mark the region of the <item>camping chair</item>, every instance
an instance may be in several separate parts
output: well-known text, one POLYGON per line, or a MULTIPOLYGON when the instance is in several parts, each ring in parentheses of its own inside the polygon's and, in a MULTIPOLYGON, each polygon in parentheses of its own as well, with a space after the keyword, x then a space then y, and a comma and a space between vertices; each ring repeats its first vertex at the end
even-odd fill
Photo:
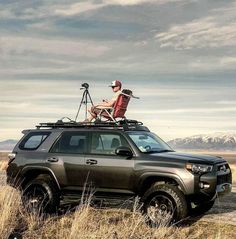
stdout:
POLYGON ((116 119, 117 118, 121 118, 125 119, 125 113, 127 109, 127 107, 131 97, 134 98, 139 98, 132 95, 132 91, 127 89, 124 89, 118 97, 114 105, 114 107, 109 107, 102 109, 98 117, 100 119, 103 117, 107 119, 109 121, 117 122, 116 119))

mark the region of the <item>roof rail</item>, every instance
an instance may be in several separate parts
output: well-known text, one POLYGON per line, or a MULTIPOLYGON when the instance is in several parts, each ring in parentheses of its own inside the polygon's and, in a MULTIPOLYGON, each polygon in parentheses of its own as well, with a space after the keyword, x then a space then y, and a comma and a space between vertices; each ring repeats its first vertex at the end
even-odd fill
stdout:
POLYGON ((71 120, 67 122, 64 122, 63 119, 61 119, 56 122, 40 123, 37 125, 36 126, 37 129, 46 128, 79 128, 90 127, 94 128, 99 127, 104 128, 102 127, 118 128, 122 128, 125 130, 132 130, 132 129, 145 128, 146 131, 147 129, 144 125, 143 127, 143 123, 136 120, 130 120, 126 119, 115 122, 109 121, 105 121, 85 122, 78 122, 71 120), (141 128, 139 127, 142 126, 141 128))

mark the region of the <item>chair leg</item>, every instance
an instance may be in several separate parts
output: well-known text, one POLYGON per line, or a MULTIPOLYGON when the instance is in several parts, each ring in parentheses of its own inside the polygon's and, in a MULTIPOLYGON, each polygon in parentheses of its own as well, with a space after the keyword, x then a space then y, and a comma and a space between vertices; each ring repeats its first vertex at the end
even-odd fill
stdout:
POLYGON ((106 108, 105 110, 107 114, 108 114, 112 121, 116 123, 116 121, 113 117, 107 110, 106 108))
POLYGON ((115 119, 107 109, 102 109, 98 115, 97 116, 98 122, 100 120, 101 123, 102 121, 102 117, 103 117, 102 113, 105 112, 106 112, 106 114, 110 117, 105 121, 109 121, 109 120, 117 124, 117 121, 115 119))

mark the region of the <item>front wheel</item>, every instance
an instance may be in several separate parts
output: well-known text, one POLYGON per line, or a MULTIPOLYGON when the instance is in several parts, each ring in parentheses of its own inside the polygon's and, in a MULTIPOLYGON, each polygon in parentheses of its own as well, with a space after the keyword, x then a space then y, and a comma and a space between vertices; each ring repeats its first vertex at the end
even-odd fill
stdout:
POLYGON ((165 226, 179 221, 187 216, 187 203, 184 195, 176 186, 168 184, 160 184, 156 183, 145 193, 142 199, 143 203, 143 211, 146 217, 146 221, 150 226, 154 226, 156 227, 161 226, 165 226))

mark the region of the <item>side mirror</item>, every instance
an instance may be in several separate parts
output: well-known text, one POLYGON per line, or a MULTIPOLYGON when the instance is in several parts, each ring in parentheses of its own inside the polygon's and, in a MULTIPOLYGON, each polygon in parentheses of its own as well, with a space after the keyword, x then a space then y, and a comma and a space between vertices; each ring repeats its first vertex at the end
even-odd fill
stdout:
POLYGON ((116 155, 123 156, 125 156, 129 158, 130 158, 134 155, 133 154, 130 148, 125 146, 121 146, 117 148, 116 149, 115 151, 116 155))

